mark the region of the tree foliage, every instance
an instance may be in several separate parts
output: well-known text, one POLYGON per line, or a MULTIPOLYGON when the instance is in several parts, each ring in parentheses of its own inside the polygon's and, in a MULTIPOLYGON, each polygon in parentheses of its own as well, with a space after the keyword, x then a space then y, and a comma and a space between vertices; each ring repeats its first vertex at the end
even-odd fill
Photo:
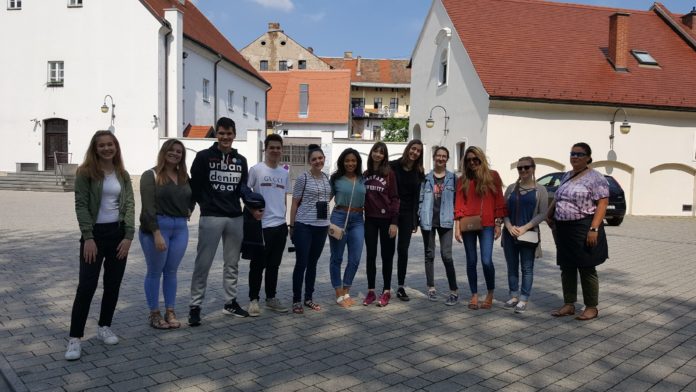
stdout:
POLYGON ((389 118, 383 121, 382 126, 385 131, 384 135, 383 140, 387 142, 404 142, 408 140, 409 118, 389 118))

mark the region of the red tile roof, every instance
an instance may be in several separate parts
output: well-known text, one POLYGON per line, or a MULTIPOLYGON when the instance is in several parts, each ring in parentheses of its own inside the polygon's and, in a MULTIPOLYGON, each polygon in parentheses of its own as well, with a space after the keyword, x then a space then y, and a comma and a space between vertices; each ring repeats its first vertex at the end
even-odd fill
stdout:
MULTIPOLYGON (((655 107, 682 110, 696 110, 696 51, 654 11, 641 11, 558 3, 536 0, 442 0, 457 33, 463 43, 486 90, 492 98, 608 104, 639 107, 655 107), (609 16, 618 11, 630 13, 628 39, 630 49, 648 51, 659 63, 660 69, 641 67, 633 56, 629 54, 628 73, 616 73, 605 57, 609 38, 609 16)), ((681 24, 680 17, 675 17, 681 24)))
POLYGON ((184 36, 207 48, 212 51, 221 55, 228 61, 265 84, 269 84, 263 78, 202 13, 198 9, 190 0, 185 2, 183 5, 177 0, 140 0, 157 17, 164 22, 164 10, 170 8, 178 8, 183 14, 183 32, 184 36))
POLYGON ((267 121, 274 121, 288 123, 326 123, 343 124, 349 122, 350 94, 350 72, 346 70, 313 71, 307 70, 295 70, 291 71, 261 72, 262 76, 271 83, 271 89, 267 94, 267 121), (308 84, 309 94, 308 114, 306 118, 299 118, 299 84, 308 84))
POLYGON ((410 71, 407 67, 409 60, 397 59, 372 59, 360 58, 360 75, 357 74, 357 70, 358 58, 352 58, 320 57, 321 59, 335 69, 349 69, 351 72, 351 82, 357 82, 387 84, 410 84, 410 71))
POLYGON ((210 138, 214 137, 215 132, 213 126, 209 125, 194 125, 188 124, 188 126, 184 129, 183 134, 184 137, 195 138, 210 138))

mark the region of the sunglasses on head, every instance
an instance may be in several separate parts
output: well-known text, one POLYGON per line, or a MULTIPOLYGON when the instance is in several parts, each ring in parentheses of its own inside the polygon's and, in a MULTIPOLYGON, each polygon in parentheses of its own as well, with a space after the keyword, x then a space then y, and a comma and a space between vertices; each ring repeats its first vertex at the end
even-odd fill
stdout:
POLYGON ((529 170, 534 167, 530 165, 527 165, 523 166, 517 166, 517 170, 520 171, 525 170, 529 170))
POLYGON ((481 162, 479 158, 475 157, 471 158, 466 158, 465 161, 467 163, 475 163, 480 164, 481 162))
POLYGON ((572 152, 571 150, 570 155, 570 157, 575 158, 576 158, 587 157, 585 156, 589 155, 584 152, 572 152))

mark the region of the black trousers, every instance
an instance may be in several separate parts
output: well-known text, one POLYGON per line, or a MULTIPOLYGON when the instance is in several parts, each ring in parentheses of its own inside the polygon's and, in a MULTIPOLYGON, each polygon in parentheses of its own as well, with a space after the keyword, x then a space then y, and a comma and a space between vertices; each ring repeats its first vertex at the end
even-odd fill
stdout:
POLYGON ((399 286, 404 286, 407 271, 408 257, 408 251, 413 230, 415 227, 414 219, 410 213, 400 213, 398 222, 397 255, 397 277, 399 286))
POLYGON ((250 300, 259 300, 260 289, 263 278, 264 269, 266 270, 265 279, 265 291, 267 299, 276 297, 276 292, 278 277, 278 272, 285 246, 288 234, 288 230, 287 225, 283 224, 278 226, 263 229, 264 243, 265 244, 262 258, 255 257, 251 259, 249 275, 249 296, 250 300))
POLYGON ((97 248, 96 260, 89 264, 84 261, 84 239, 80 238, 79 282, 73 305, 71 318, 70 337, 82 338, 92 299, 97 287, 102 265, 104 266, 103 283, 103 293, 98 326, 111 326, 112 321, 118 299, 121 282, 125 271, 127 257, 121 260, 116 258, 118 245, 123 239, 125 234, 123 224, 117 223, 99 224, 94 225, 93 233, 97 248))
POLYGON ((391 223, 390 219, 370 218, 365 219, 364 233, 365 231, 366 259, 366 269, 368 284, 368 289, 375 289, 376 283, 376 263, 378 240, 380 244, 382 262, 383 290, 391 290, 391 283, 393 267, 393 258, 395 251, 395 238, 389 238, 389 227, 391 223))

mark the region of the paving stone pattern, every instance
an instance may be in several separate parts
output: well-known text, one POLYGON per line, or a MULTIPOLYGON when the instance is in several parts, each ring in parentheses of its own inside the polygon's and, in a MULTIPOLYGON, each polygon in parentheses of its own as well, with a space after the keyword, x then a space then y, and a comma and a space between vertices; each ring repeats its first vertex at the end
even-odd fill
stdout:
MULTIPOLYGON (((440 259, 436 260, 436 283, 442 296, 439 303, 426 301, 421 234, 413 235, 407 284, 412 300, 404 303, 395 298, 387 308, 356 306, 347 310, 334 305, 328 270, 329 251, 327 245, 320 260, 315 300, 324 306, 321 312, 306 311, 305 315, 275 314, 262 307, 261 317, 241 319, 222 315, 221 251, 210 274, 201 327, 166 331, 154 330, 147 325, 147 310, 143 293, 144 259, 138 241, 133 241, 113 328, 122 341, 117 346, 106 346, 95 339, 101 287, 95 294, 80 361, 68 362, 63 359, 78 270, 78 232, 71 194, 0 191, 0 368, 8 383, 18 391, 414 391, 571 391, 696 391, 696 221, 691 218, 627 217, 622 227, 607 227, 611 259, 600 268, 600 318, 583 324, 570 318, 553 319, 548 312, 562 304, 560 277, 548 228, 542 228, 544 257, 536 262, 534 288, 528 312, 519 316, 501 306, 507 298, 506 264, 498 241, 495 245, 496 301, 492 310, 469 311, 465 305, 469 295, 462 244, 455 244, 454 256, 462 302, 457 306, 445 307, 447 283, 440 259)), ((196 245, 198 217, 194 214, 190 226, 191 241, 179 272, 179 318, 186 319, 189 288, 196 245)), ((281 268, 278 297, 289 305, 294 254, 285 254, 281 268)), ((366 293, 364 256, 352 290, 360 301, 366 293)), ((248 305, 248 262, 241 262, 240 303, 248 305)), ((479 265, 479 290, 485 294, 484 280, 479 265)), ((381 268, 376 282, 381 285, 381 268)))

